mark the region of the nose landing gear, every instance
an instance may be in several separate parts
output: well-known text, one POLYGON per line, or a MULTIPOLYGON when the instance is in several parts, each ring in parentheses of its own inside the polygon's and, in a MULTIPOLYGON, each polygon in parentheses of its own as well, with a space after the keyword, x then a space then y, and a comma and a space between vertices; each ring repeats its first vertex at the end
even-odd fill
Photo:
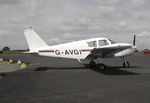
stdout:
POLYGON ((123 66, 125 68, 129 68, 130 66, 130 65, 128 61, 124 61, 123 66))
POLYGON ((123 63, 123 68, 129 68, 130 67, 130 63, 128 61, 127 62, 123 56, 122 58, 124 62, 123 63))

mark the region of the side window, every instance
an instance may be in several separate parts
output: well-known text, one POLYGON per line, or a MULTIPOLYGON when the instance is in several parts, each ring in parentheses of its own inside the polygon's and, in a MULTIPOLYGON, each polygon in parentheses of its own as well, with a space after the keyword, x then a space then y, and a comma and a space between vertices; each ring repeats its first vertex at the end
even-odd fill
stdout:
POLYGON ((97 47, 97 42, 96 41, 92 41, 87 43, 89 47, 97 47))
POLYGON ((104 46, 110 44, 106 41, 108 40, 99 40, 99 46, 104 46))

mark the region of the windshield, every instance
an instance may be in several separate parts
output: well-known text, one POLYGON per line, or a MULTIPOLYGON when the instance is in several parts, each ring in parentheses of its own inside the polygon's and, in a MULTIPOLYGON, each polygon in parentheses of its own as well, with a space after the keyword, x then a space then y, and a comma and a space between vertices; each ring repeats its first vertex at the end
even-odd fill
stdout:
POLYGON ((112 44, 114 44, 117 43, 112 40, 108 39, 111 43, 112 44))

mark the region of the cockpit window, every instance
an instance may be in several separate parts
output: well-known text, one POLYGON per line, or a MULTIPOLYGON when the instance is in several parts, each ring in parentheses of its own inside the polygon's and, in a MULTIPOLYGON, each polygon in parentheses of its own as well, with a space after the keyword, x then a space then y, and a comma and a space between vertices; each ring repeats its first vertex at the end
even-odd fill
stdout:
POLYGON ((109 39, 109 42, 110 40, 111 44, 115 44, 117 42, 113 42, 115 41, 109 39))
POLYGON ((99 46, 104 46, 110 44, 106 41, 108 40, 99 40, 99 46))
POLYGON ((96 41, 92 41, 87 43, 89 47, 97 47, 97 42, 96 41))

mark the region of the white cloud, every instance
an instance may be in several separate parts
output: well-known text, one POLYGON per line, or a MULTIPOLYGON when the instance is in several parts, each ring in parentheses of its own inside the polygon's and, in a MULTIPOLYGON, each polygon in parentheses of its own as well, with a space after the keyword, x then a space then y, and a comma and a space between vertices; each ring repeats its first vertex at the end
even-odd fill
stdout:
POLYGON ((144 1, 146 0, 132 0, 133 5, 138 6, 144 4, 144 1))
MULTIPOLYGON (((107 36, 117 41, 122 41, 126 42, 128 37, 133 34, 140 34, 147 37, 149 33, 144 34, 143 31, 149 32, 150 28, 150 9, 149 5, 150 1, 148 0, 12 0, 0 0, 0 23, 1 21, 0 28, 0 39, 3 44, 9 44, 14 48, 26 48, 27 46, 25 39, 23 35, 23 30, 28 27, 31 26, 36 29, 37 33, 49 44, 57 44, 65 42, 70 41, 89 38, 94 37, 107 36), (12 40, 19 42, 17 43, 13 43, 12 45, 12 40), (13 34, 13 39, 9 37, 13 34), (22 43, 22 45, 19 44, 22 43)), ((149 43, 150 43, 147 39, 146 42, 143 46, 141 42, 137 42, 137 45, 140 45, 140 48, 150 48, 149 43)), ((147 38, 142 38, 145 39, 147 38)))
POLYGON ((11 31, 7 31, 1 30, 0 32, 0 36, 4 35, 8 35, 12 32, 11 31))
POLYGON ((126 27, 127 25, 128 24, 124 21, 120 21, 118 24, 119 27, 126 27))
POLYGON ((150 32, 144 31, 140 32, 142 33, 136 34, 140 37, 139 38, 143 39, 141 38, 149 39, 150 37, 150 32))
POLYGON ((58 38, 52 38, 48 40, 49 43, 53 45, 53 44, 57 44, 61 43, 61 40, 58 38))
POLYGON ((98 4, 103 4, 101 5, 107 4, 105 5, 111 4, 111 5, 115 4, 119 2, 119 0, 94 0, 100 3, 98 4))

